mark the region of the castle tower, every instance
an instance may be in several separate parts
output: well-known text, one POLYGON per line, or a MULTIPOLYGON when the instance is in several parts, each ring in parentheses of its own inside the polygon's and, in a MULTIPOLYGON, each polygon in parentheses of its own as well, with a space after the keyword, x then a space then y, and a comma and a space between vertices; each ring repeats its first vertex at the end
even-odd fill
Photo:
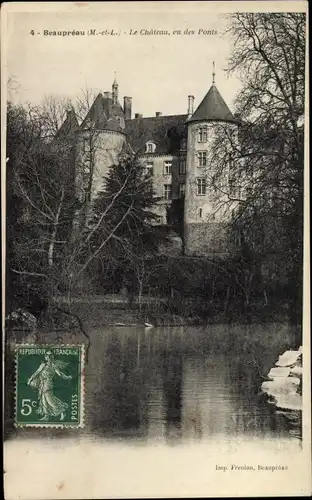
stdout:
POLYGON ((186 255, 204 255, 209 256, 227 253, 227 247, 224 237, 224 221, 220 213, 215 214, 215 209, 211 187, 209 183, 209 174, 217 159, 213 157, 211 148, 221 126, 228 127, 237 133, 237 122, 217 89, 215 82, 215 69, 213 64, 212 85, 207 93, 193 114, 187 119, 188 137, 184 221, 184 242, 186 255))
MULTIPOLYGON (((115 105, 112 105, 112 96, 110 92, 104 92, 104 94, 100 93, 96 98, 83 121, 76 132, 75 165, 75 177, 76 197, 83 202, 82 208, 75 219, 75 223, 77 231, 81 230, 92 213, 92 207, 95 199, 103 188, 105 176, 108 174, 110 167, 118 162, 118 158, 124 147, 126 142, 126 137, 123 132, 124 124, 124 113, 118 101, 115 105)), ((118 91, 118 85, 115 79, 113 86, 113 90, 118 91)), ((118 98, 118 94, 115 94, 115 98, 118 98)))

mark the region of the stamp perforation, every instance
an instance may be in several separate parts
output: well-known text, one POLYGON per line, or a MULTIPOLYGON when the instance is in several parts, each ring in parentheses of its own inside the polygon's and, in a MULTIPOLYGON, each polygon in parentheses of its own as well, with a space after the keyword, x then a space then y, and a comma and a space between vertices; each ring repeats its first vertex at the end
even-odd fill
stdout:
POLYGON ((55 343, 47 344, 19 343, 14 345, 13 349, 15 352, 14 361, 15 368, 14 372, 15 378, 14 385, 15 389, 14 394, 14 424, 16 428, 23 428, 27 427, 38 428, 55 428, 80 429, 84 427, 85 417, 85 409, 84 405, 85 397, 85 343, 73 344, 53 344, 55 343), (19 421, 18 414, 19 369, 19 358, 20 350, 23 349, 39 349, 46 350, 78 348, 79 352, 78 370, 79 384, 78 382, 79 417, 79 421, 76 423, 66 421, 62 422, 46 422, 42 421, 34 422, 23 422, 19 421))

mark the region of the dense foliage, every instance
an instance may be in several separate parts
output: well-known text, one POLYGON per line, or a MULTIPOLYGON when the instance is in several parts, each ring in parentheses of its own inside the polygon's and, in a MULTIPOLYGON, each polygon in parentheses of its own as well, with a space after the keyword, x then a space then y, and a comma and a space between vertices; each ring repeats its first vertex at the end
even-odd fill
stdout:
POLYGON ((272 277, 277 276, 281 282, 286 281, 293 292, 293 303, 296 309, 301 302, 303 250, 304 145, 305 73, 305 48, 306 26, 305 15, 300 13, 238 13, 229 16, 228 34, 234 41, 228 67, 229 73, 237 72, 241 80, 242 87, 236 98, 236 115, 239 119, 238 136, 233 138, 226 127, 221 128, 212 153, 219 159, 210 173, 210 180, 215 189, 216 200, 223 193, 221 202, 232 215, 231 230, 244 249, 263 263, 272 277), (224 185, 225 175, 229 181, 225 190, 224 185))

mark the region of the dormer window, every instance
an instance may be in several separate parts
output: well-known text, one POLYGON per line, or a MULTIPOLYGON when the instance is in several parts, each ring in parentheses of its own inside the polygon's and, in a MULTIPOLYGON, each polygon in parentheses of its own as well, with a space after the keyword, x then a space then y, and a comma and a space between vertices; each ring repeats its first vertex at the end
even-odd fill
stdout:
POLYGON ((154 153, 156 148, 156 144, 154 142, 150 141, 149 140, 146 144, 146 153, 154 153))
POLYGON ((207 136, 208 136, 207 132, 207 128, 205 125, 204 127, 200 127, 198 130, 198 142, 204 143, 202 142, 207 142, 207 136))
POLYGON ((117 117, 117 121, 120 127, 123 128, 125 127, 124 119, 121 117, 117 117))

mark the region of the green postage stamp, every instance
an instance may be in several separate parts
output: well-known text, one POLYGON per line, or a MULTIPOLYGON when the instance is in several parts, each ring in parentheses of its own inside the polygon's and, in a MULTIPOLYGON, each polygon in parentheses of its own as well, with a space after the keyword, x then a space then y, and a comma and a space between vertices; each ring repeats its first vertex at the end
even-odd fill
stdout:
POLYGON ((15 411, 15 426, 20 427, 55 427, 78 428, 83 427, 84 409, 84 345, 35 345, 21 344, 16 346, 16 359, 15 411))

